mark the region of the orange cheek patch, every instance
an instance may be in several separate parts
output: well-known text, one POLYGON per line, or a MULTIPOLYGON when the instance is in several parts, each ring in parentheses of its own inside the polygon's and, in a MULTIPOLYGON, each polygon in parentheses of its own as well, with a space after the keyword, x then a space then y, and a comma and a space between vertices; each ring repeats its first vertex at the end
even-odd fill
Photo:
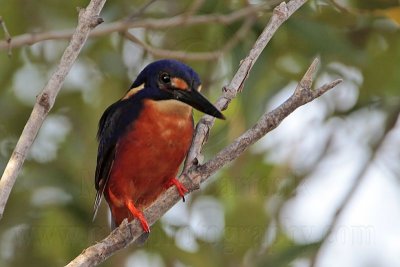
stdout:
POLYGON ((188 84, 183 80, 179 78, 173 78, 172 81, 172 86, 175 88, 182 90, 188 90, 188 84))

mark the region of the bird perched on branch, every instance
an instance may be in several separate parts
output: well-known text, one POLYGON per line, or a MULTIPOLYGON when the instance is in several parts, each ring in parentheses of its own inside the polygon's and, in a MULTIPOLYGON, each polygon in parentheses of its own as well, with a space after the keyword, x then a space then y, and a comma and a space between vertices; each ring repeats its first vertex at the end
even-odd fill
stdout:
POLYGON ((202 84, 196 72, 188 66, 175 60, 160 60, 150 64, 139 74, 126 94, 118 101, 108 107, 100 119, 97 137, 99 142, 95 180, 95 185, 97 192, 94 207, 94 220, 103 194, 110 208, 114 227, 118 226, 126 218, 130 221, 138 218, 144 231, 149 233, 150 229, 142 211, 147 207, 164 191, 171 186, 175 186, 183 198, 187 190, 176 178, 179 168, 187 153, 191 143, 194 130, 192 107, 217 118, 224 119, 223 114, 199 93, 202 84))

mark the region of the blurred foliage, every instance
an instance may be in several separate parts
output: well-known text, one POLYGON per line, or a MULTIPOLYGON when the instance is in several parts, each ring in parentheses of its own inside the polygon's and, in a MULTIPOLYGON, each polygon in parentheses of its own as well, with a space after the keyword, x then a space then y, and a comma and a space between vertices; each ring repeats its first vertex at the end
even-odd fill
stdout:
MULTIPOLYGON (((33 149, 11 194, 0 229, 0 266, 58 266, 66 264, 84 249, 109 234, 107 208, 104 204, 94 223, 91 219, 94 194, 93 178, 97 148, 95 137, 98 119, 108 105, 122 96, 138 72, 155 57, 126 40, 118 32, 88 40, 57 99, 46 127, 42 129, 33 149)), ((312 251, 318 247, 318 243, 298 244, 279 226, 279 212, 285 201, 293 196, 306 173, 295 173, 288 163, 274 163, 264 160, 274 150, 249 150, 232 164, 222 170, 198 192, 194 192, 187 202, 154 226, 148 242, 141 248, 133 246, 118 253, 101 266, 139 265, 158 266, 287 266, 297 259, 310 257, 312 251)), ((322 60, 321 72, 328 72, 337 77, 342 73, 330 67, 336 63, 358 69, 364 79, 359 82, 358 100, 350 109, 332 111, 331 116, 345 117, 365 108, 375 108, 387 114, 399 102, 400 66, 399 2, 395 0, 351 0, 345 1, 311 0, 280 28, 253 68, 244 90, 225 113, 228 120, 216 123, 204 152, 207 160, 254 123, 264 111, 270 98, 275 95, 291 81, 298 81, 314 57, 319 56, 322 60)), ((7 51, 0 51, 0 165, 3 170, 30 113, 36 95, 43 87, 57 64, 68 41, 48 41, 13 49, 11 58, 7 56, 7 51)), ((0 12, 12 36, 30 33, 68 29, 76 25, 77 16, 76 7, 84 7, 88 1, 56 1, 0 0, 0 12)), ((131 31, 141 39, 157 47, 192 52, 216 50, 228 41, 244 21, 238 21, 229 25, 214 24, 158 30, 135 29, 131 31)), ((205 85, 205 93, 214 101, 220 93, 220 88, 228 82, 266 24, 271 14, 270 10, 260 12, 255 23, 244 39, 222 57, 211 62, 198 61, 188 62, 201 76, 205 85)), ((171 1, 159 0, 137 18, 165 18, 184 13, 190 6, 190 1, 171 1)), ((129 17, 143 1, 116 0, 107 2, 102 14, 106 23, 129 17)), ((248 1, 218 1, 206 0, 195 14, 229 13, 245 7, 248 1)), ((249 1, 254 4, 265 1, 249 1)), ((202 114, 195 113, 197 120, 202 114)), ((279 2, 266 0, 272 4, 279 2)))

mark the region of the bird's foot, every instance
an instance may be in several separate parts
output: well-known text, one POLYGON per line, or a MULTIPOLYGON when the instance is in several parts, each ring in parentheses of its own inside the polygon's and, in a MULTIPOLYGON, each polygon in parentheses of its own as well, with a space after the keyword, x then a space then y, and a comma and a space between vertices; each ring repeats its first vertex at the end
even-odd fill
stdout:
POLYGON ((185 202, 185 195, 188 191, 188 189, 181 183, 175 178, 172 178, 167 184, 167 188, 168 188, 174 185, 177 189, 184 202, 185 202))
POLYGON ((126 203, 128 208, 133 216, 137 219, 138 219, 141 224, 142 228, 143 228, 144 232, 148 233, 150 232, 150 228, 147 221, 142 212, 135 207, 132 201, 129 201, 126 203))

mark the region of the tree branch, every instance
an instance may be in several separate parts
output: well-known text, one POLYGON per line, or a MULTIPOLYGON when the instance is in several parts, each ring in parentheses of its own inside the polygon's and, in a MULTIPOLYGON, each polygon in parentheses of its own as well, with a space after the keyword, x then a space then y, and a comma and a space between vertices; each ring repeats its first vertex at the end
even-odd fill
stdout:
POLYGON ((202 179, 199 181, 203 183, 206 178, 225 165, 235 159, 251 145, 253 144, 266 134, 274 129, 290 114, 299 107, 317 98, 343 81, 340 79, 336 80, 319 88, 314 90, 311 88, 315 72, 320 61, 316 58, 312 63, 293 93, 285 102, 275 109, 270 112, 264 114, 255 125, 235 140, 227 147, 221 151, 212 159, 203 165, 197 167, 197 172, 201 173, 202 179))
MULTIPOLYGON (((249 54, 245 59, 241 61, 239 68, 230 83, 223 90, 224 92, 222 96, 217 100, 216 105, 219 109, 224 110, 226 109, 230 102, 242 89, 249 73, 252 67, 265 47, 281 24, 285 21, 301 6, 307 1, 305 0, 293 0, 286 4, 283 2, 274 9, 272 17, 257 40, 249 54)), ((204 116, 199 122, 196 127, 195 137, 193 137, 192 146, 185 161, 184 167, 184 171, 188 171, 191 165, 196 162, 201 150, 202 146, 206 141, 209 134, 210 128, 214 125, 215 118, 210 116, 204 116)))
POLYGON ((43 90, 37 98, 36 103, 19 139, 8 163, 0 180, 0 219, 2 218, 7 201, 10 193, 30 148, 42 124, 53 105, 56 97, 63 83, 65 78, 72 66, 89 35, 90 31, 104 21, 99 16, 100 11, 104 5, 106 0, 92 0, 86 9, 79 10, 79 20, 78 25, 74 33, 68 46, 65 51, 57 68, 46 85, 43 90))
POLYGON ((5 22, 2 17, 1 15, 0 18, 0 25, 2 28, 4 33, 5 39, 6 45, 7 43, 8 56, 10 57, 12 54, 11 43, 12 39, 10 34, 6 26, 5 22))
MULTIPOLYGON (((192 16, 187 18, 185 15, 180 15, 170 18, 154 19, 132 20, 122 20, 111 23, 105 24, 91 32, 90 37, 100 37, 115 32, 123 32, 133 28, 142 28, 158 30, 180 26, 189 26, 216 23, 224 25, 228 25, 241 19, 251 16, 256 16, 254 15, 269 6, 266 4, 260 4, 247 7, 229 14, 213 14, 192 16)), ((11 47, 14 48, 33 44, 47 40, 60 40, 69 39, 72 35, 74 31, 73 29, 65 29, 67 30, 51 31, 40 33, 32 33, 15 36, 13 38, 11 47)), ((9 44, 5 41, 0 41, 0 50, 4 50, 9 48, 9 44)))
MULTIPOLYGON (((219 153, 211 160, 205 164, 199 166, 194 163, 195 156, 188 164, 186 169, 180 177, 180 181, 191 191, 198 189, 200 183, 205 181, 210 175, 227 163, 235 159, 249 146, 261 138, 265 134, 273 129, 287 116, 297 108, 309 102, 318 97, 341 82, 341 80, 337 80, 321 87, 315 90, 311 89, 312 81, 312 77, 315 73, 318 62, 317 58, 311 65, 292 96, 280 106, 274 110, 262 116, 258 123, 238 138, 229 146, 219 153)), ((219 102, 219 107, 226 108, 230 101, 241 89, 254 63, 269 40, 280 24, 290 16, 296 10, 305 3, 305 0, 292 0, 287 5, 283 3, 276 8, 270 21, 250 52, 248 57, 242 63, 238 71, 235 75, 229 87, 225 88, 224 95, 219 102)), ((126 247, 143 234, 142 228, 137 219, 129 223, 125 220, 120 226, 110 233, 105 239, 86 249, 72 261, 67 265, 68 267, 85 266, 93 266, 102 262, 119 250, 126 247)), ((144 215, 150 225, 154 224, 158 219, 181 199, 176 189, 171 187, 165 192, 159 196, 157 200, 144 210, 144 215)), ((200 132, 202 128, 197 127, 196 135, 203 135, 204 141, 199 143, 193 142, 191 150, 199 151, 204 142, 209 129, 212 125, 207 124, 207 132, 200 132)), ((204 123, 204 117, 199 124, 204 123)))
POLYGON ((136 9, 127 19, 128 20, 133 20, 141 16, 146 10, 148 8, 158 0, 149 0, 146 2, 141 6, 136 9))

